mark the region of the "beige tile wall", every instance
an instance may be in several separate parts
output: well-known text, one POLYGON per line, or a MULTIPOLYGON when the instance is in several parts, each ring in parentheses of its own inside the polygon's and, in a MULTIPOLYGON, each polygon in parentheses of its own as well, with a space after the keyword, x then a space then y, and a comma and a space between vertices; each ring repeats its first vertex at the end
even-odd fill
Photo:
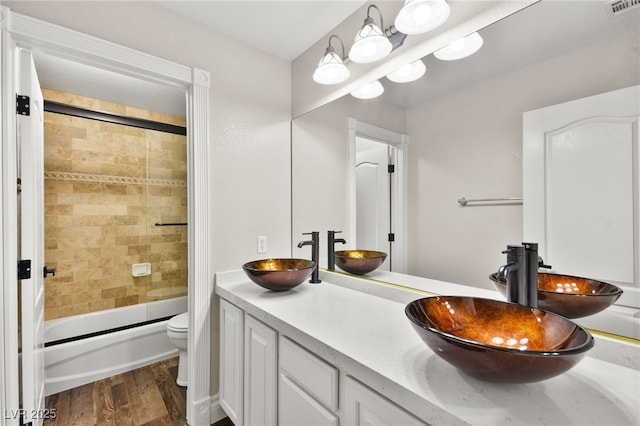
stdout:
MULTIPOLYGON (((47 266, 56 269, 56 276, 46 278, 45 320, 186 295, 187 291, 187 227, 155 227, 156 222, 187 222, 186 159, 186 137, 51 113, 45 113, 45 258, 47 266), (145 277, 132 277, 131 265, 151 261, 152 275, 145 277)), ((45 99, 130 116, 185 126, 184 119, 43 88, 45 99)))

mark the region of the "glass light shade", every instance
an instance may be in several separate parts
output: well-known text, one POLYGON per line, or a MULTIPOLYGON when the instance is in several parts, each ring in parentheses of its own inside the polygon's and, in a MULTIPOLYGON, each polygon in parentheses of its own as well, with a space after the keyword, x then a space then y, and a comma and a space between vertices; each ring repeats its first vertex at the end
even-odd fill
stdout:
POLYGON ((350 77, 350 71, 339 56, 334 51, 328 51, 319 62, 318 66, 314 72, 312 79, 318 83, 328 85, 341 83, 350 77))
POLYGON ((392 50, 392 45, 388 38, 383 33, 378 26, 371 22, 366 21, 362 28, 356 35, 348 56, 353 62, 360 63, 369 63, 377 61, 387 56, 392 50))
POLYGON ((450 8, 445 0, 406 0, 404 5, 397 16, 394 23, 397 30, 405 34, 420 34, 431 30, 437 27, 446 21, 450 14, 450 8))
POLYGON ((387 75, 387 78, 392 81, 398 83, 404 83, 414 81, 423 76, 426 71, 426 67, 420 59, 411 63, 407 64, 403 66, 391 73, 387 75))
POLYGON ((371 99, 380 96, 384 91, 382 84, 378 80, 374 80, 373 82, 367 83, 355 90, 351 92, 351 95, 359 99, 371 99))
POLYGON ((471 55, 479 50, 483 44, 483 38, 476 32, 475 32, 450 44, 434 53, 435 57, 441 60, 457 60, 471 55))

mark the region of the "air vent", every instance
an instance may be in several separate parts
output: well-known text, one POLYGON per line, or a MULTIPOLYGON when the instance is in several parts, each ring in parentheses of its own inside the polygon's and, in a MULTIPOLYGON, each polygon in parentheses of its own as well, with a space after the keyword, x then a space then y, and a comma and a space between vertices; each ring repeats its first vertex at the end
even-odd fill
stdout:
POLYGON ((608 16, 611 17, 619 15, 632 9, 636 8, 640 6, 640 0, 614 0, 616 1, 606 2, 605 6, 608 16))

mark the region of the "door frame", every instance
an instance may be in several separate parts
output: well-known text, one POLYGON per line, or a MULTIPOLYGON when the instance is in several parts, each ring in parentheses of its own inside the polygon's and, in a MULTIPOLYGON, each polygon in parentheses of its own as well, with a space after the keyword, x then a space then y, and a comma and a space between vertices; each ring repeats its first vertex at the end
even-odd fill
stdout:
POLYGON ((392 217, 392 228, 395 234, 394 257, 393 263, 395 272, 406 273, 407 265, 407 252, 408 196, 407 198, 409 136, 401 133, 378 127, 350 117, 348 121, 348 129, 347 178, 348 182, 347 201, 349 232, 355 236, 356 224, 356 174, 355 170, 356 160, 356 136, 378 141, 396 148, 396 171, 391 185, 392 197, 391 203, 392 217))
MULTIPOLYGON (((213 296, 214 274, 211 262, 213 251, 212 203, 210 189, 212 185, 209 115, 210 76, 207 71, 179 64, 85 34, 12 12, 6 7, 0 7, 1 44, 2 52, 0 65, 2 69, 0 116, 0 129, 2 144, 0 149, 2 204, 0 235, 3 271, 0 298, 0 335, 4 344, 0 353, 0 382, 5 384, 0 390, 0 413, 19 408, 18 394, 17 273, 16 159, 15 54, 17 47, 29 50, 41 49, 50 54, 97 67, 184 89, 187 106, 188 217, 188 265, 189 355, 189 383, 187 391, 187 418, 190 424, 210 424, 212 403, 210 393, 210 350, 211 330, 210 303, 213 296)), ((9 424, 14 423, 13 419, 8 419, 9 424)))

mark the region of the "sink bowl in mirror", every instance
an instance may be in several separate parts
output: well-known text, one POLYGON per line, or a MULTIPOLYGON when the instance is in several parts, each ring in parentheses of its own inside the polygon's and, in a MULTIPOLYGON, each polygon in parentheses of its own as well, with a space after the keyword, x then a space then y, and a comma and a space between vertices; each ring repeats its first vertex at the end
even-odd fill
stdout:
POLYGON ((425 343, 439 356, 462 371, 478 379, 495 382, 522 383, 541 381, 566 372, 581 360, 594 343, 593 338, 589 332, 566 318, 551 312, 496 300, 469 297, 447 296, 436 296, 416 300, 406 305, 405 312, 415 330, 425 343))
POLYGON ((341 269, 351 274, 362 275, 373 271, 379 267, 385 261, 387 254, 383 252, 371 250, 344 250, 344 251, 335 251, 335 264, 341 269))
MULTIPOLYGON (((579 318, 595 314, 607 308, 612 304, 622 295, 623 291, 615 285, 596 280, 552 273, 538 273, 538 308, 557 313, 568 318, 579 318)), ((489 276, 495 286, 505 297, 507 293, 506 280, 498 278, 497 272, 489 276)))
POLYGON ((285 291, 293 288, 304 282, 312 273, 316 265, 314 261, 304 259, 286 258, 275 258, 252 261, 245 263, 242 268, 246 274, 253 282, 262 287, 274 291, 285 291))

